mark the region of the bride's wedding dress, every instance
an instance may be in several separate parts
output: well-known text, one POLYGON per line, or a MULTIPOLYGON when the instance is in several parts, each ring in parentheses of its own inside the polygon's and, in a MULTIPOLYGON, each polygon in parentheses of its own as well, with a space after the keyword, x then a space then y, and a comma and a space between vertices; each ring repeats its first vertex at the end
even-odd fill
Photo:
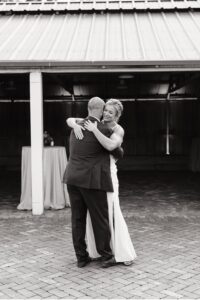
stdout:
MULTIPOLYGON (((114 192, 107 192, 108 205, 109 217, 109 221, 111 233, 111 246, 116 262, 132 262, 137 256, 134 249, 128 230, 127 226, 121 211, 119 200, 119 186, 117 174, 117 169, 114 156, 110 155, 110 163, 111 177, 112 179, 114 192)), ((88 250, 90 257, 95 258, 100 256, 97 251, 95 243, 91 220, 89 213, 88 212, 87 216, 86 237, 88 250)))

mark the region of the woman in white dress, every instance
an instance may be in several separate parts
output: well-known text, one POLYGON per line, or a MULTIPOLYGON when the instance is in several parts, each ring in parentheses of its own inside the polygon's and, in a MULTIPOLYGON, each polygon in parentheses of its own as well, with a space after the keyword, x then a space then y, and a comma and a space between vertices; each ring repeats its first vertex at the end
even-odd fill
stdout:
MULTIPOLYGON (((118 180, 117 171, 116 160, 113 152, 110 156, 110 168, 113 185, 114 192, 107 192, 108 207, 109 215, 109 220, 111 235, 111 247, 114 255, 114 259, 113 266, 117 263, 122 263, 126 265, 131 265, 137 256, 134 249, 130 236, 127 225, 122 214, 119 201, 119 184, 118 180)), ((123 109, 122 103, 116 99, 109 99, 106 103, 103 115, 103 121, 110 129, 111 134, 110 137, 107 137, 100 132, 97 127, 97 123, 93 123, 88 120, 85 124, 85 128, 90 131, 94 133, 99 142, 109 151, 113 150, 115 146, 117 140, 118 147, 122 143, 124 135, 124 131, 122 127, 117 123, 122 113, 123 109)), ((87 219, 86 237, 87 243, 88 249, 87 249, 91 258, 98 258, 99 256, 98 251, 97 253, 95 242, 92 225, 89 213, 88 212, 87 219)), ((77 138, 83 138, 81 131, 83 128, 76 123, 76 126, 73 126, 74 122, 70 122, 69 126, 73 127, 77 138)))

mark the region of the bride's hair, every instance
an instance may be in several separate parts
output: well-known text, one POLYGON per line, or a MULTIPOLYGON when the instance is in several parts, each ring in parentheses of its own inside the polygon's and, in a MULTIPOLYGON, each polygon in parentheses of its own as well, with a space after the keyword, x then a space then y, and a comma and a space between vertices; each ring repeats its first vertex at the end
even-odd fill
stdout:
POLYGON ((106 103, 106 105, 111 105, 115 108, 116 114, 116 116, 117 122, 122 114, 123 110, 123 106, 121 102, 117 99, 114 99, 113 98, 109 99, 106 103))

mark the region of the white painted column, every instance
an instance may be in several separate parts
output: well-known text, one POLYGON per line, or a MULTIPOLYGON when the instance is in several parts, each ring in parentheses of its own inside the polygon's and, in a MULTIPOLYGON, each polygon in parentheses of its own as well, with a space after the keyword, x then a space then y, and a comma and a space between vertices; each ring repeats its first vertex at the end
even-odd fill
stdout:
POLYGON ((164 154, 169 155, 170 155, 170 146, 169 131, 169 126, 170 110, 169 103, 170 97, 170 93, 167 94, 166 103, 166 153, 164 154))
POLYGON ((32 191, 32 211, 33 215, 41 215, 44 209, 43 206, 44 199, 43 190, 43 101, 42 80, 42 76, 41 72, 38 71, 30 73, 30 107, 31 129, 31 159, 32 191))

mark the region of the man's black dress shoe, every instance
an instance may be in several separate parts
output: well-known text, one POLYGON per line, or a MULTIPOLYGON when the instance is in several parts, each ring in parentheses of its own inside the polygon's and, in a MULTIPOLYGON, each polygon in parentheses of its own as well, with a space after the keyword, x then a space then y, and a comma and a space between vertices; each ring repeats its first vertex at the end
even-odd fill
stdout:
POLYGON ((77 264, 78 269, 79 268, 83 268, 84 267, 92 261, 93 260, 89 257, 87 257, 87 258, 81 261, 78 261, 77 264))
POLYGON ((111 259, 104 261, 102 263, 101 267, 104 268, 108 268, 114 266, 116 266, 118 264, 113 256, 111 259))

